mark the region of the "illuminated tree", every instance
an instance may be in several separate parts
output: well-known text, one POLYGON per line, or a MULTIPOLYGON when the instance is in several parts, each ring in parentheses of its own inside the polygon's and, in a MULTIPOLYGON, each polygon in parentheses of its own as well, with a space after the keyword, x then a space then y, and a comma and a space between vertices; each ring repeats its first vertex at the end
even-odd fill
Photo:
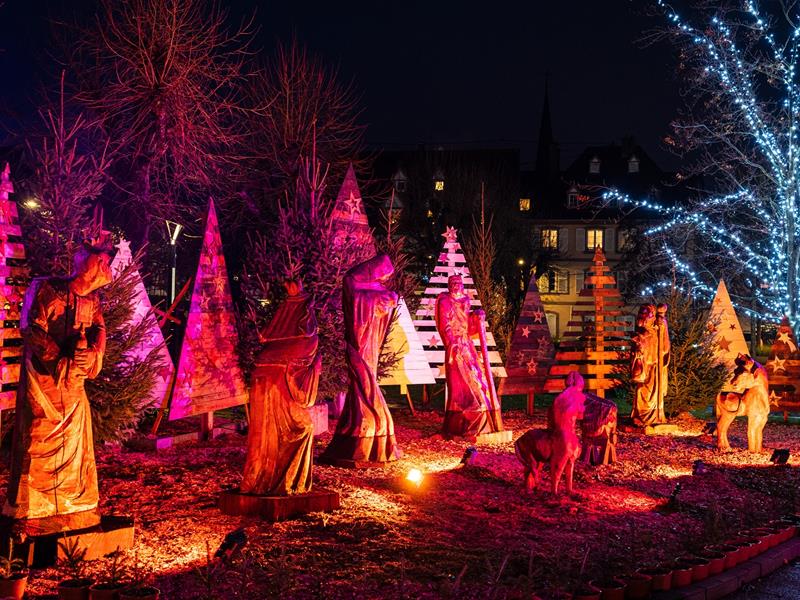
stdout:
POLYGON ((796 3, 780 3, 774 15, 763 14, 755 1, 698 4, 694 19, 683 18, 662 0, 658 1, 670 25, 665 33, 677 41, 680 51, 679 69, 687 82, 688 106, 674 124, 674 133, 667 142, 693 159, 691 171, 684 176, 699 175, 710 185, 676 206, 668 206, 649 199, 632 199, 622 191, 610 191, 605 198, 659 211, 665 220, 645 233, 663 242, 663 256, 672 261, 675 280, 686 279, 693 292, 712 297, 719 277, 738 284, 734 291, 740 300, 739 309, 752 316, 776 320, 787 314, 796 330, 800 316, 800 233, 798 219, 800 212, 800 90, 796 71, 800 50, 800 14, 796 3))

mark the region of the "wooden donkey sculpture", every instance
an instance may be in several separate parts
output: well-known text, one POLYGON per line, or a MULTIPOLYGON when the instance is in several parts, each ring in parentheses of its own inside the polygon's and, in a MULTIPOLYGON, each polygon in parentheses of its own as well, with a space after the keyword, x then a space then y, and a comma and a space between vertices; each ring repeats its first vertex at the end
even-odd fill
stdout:
POLYGON ((723 450, 731 450, 727 435, 729 426, 737 416, 746 416, 748 420, 747 435, 748 439, 748 451, 753 452, 762 452, 762 434, 770 411, 768 384, 768 375, 766 369, 748 355, 739 354, 735 361, 736 365, 731 383, 738 392, 720 394, 716 402, 718 449, 723 450))

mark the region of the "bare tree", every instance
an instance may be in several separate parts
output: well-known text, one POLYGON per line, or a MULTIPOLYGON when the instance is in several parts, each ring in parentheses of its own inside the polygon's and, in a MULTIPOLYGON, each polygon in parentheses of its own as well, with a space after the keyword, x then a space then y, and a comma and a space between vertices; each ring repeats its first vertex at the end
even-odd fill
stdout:
POLYGON ((341 82, 338 72, 324 63, 294 40, 287 44, 279 44, 275 52, 260 72, 260 76, 251 80, 250 92, 252 103, 260 106, 249 126, 252 136, 251 145, 255 159, 256 184, 265 195, 266 210, 270 211, 275 203, 291 193, 304 168, 303 159, 315 152, 319 162, 328 166, 330 181, 340 181, 351 161, 359 169, 362 157, 364 127, 358 123, 357 98, 352 86, 341 82))
POLYGON ((78 28, 76 49, 72 57, 78 77, 78 100, 99 118, 117 153, 113 179, 122 193, 117 195, 120 205, 127 209, 129 225, 140 224, 139 239, 147 240, 152 227, 166 219, 177 219, 193 213, 195 198, 206 198, 211 194, 223 201, 240 167, 243 117, 247 111, 242 88, 250 73, 252 31, 249 22, 229 29, 226 14, 214 4, 200 0, 102 0, 94 20, 78 28))

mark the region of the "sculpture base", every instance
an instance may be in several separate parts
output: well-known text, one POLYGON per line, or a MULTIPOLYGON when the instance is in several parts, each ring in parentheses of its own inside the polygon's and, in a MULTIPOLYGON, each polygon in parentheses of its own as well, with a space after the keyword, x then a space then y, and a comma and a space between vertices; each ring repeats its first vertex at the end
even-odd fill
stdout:
POLYGON ((320 464, 342 468, 354 469, 377 468, 384 469, 388 467, 389 462, 378 462, 362 461, 350 459, 345 459, 322 457, 321 455, 315 462, 320 464))
MULTIPOLYGON (((69 544, 73 541, 77 541, 79 551, 86 549, 85 560, 94 560, 102 558, 118 549, 123 550, 132 548, 134 544, 134 518, 127 516, 106 515, 102 517, 99 525, 44 535, 33 535, 26 537, 23 542, 14 544, 27 566, 39 568, 50 566, 64 558, 64 549, 58 544, 69 544)), ((4 516, 0 522, 0 546, 4 555, 7 555, 9 538, 18 539, 19 534, 25 531, 24 523, 4 516)))
POLYGON ((155 451, 166 450, 178 445, 201 442, 205 439, 214 439, 225 433, 232 433, 235 429, 234 422, 224 419, 217 419, 209 437, 205 436, 199 420, 196 416, 176 421, 164 421, 157 434, 143 435, 137 435, 123 442, 128 447, 137 451, 155 451))
POLYGON ((513 430, 502 430, 502 431, 486 433, 470 436, 444 436, 446 440, 461 441, 476 445, 493 445, 510 443, 513 438, 513 430))
POLYGON ((329 512, 340 508, 340 497, 338 493, 333 491, 318 488, 306 493, 287 496, 269 496, 249 494, 243 494, 237 489, 223 492, 218 502, 219 509, 225 514, 235 516, 257 516, 271 522, 284 520, 312 512, 329 512))
POLYGON ((653 436, 660 435, 670 435, 681 431, 680 427, 674 424, 664 423, 666 424, 657 424, 646 426, 644 430, 645 435, 649 435, 653 436))

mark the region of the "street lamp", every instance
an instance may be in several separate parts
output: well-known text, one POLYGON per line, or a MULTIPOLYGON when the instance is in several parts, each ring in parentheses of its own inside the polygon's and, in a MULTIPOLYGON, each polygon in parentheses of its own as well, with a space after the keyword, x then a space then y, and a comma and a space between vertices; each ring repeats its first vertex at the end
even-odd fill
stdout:
POLYGON ((176 270, 177 256, 176 243, 182 229, 182 225, 178 223, 167 220, 166 224, 170 240, 171 252, 171 274, 170 297, 170 306, 174 302, 176 291, 176 270))

